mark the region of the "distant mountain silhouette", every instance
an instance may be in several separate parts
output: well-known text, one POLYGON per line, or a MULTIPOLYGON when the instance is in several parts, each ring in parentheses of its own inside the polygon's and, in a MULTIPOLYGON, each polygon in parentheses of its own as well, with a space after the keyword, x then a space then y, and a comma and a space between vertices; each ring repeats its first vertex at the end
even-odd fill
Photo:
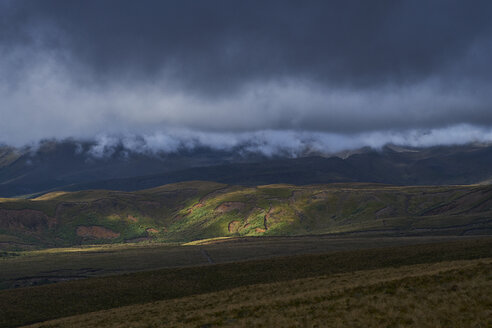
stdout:
POLYGON ((109 156, 98 158, 81 151, 79 143, 68 142, 46 143, 36 151, 25 152, 5 147, 0 149, 0 196, 7 197, 32 194, 55 190, 80 190, 89 189, 138 190, 175 182, 195 180, 207 180, 231 184, 256 185, 277 183, 306 184, 340 182, 371 182, 401 185, 442 185, 483 183, 492 179, 492 146, 474 145, 424 148, 405 148, 389 145, 380 150, 363 149, 351 152, 345 152, 332 157, 310 156, 295 158, 267 158, 256 154, 240 155, 233 151, 215 151, 208 149, 199 149, 159 155, 131 152, 123 148, 117 149, 109 156))

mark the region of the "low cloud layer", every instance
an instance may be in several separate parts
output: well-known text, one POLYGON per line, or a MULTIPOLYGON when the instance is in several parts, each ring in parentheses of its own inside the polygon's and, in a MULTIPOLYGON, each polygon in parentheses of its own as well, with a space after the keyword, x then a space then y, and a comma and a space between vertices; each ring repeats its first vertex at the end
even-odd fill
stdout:
POLYGON ((98 135, 91 144, 86 154, 97 158, 110 156, 121 150, 150 155, 158 155, 164 153, 173 153, 181 151, 192 151, 198 148, 207 148, 218 151, 231 151, 246 155, 250 153, 257 153, 268 157, 277 156, 297 157, 309 154, 334 155, 346 150, 368 147, 375 149, 379 149, 388 144, 415 147, 428 147, 438 145, 459 145, 473 143, 492 143, 492 128, 479 128, 468 125, 458 125, 445 128, 428 130, 380 131, 346 135, 342 134, 319 132, 303 132, 284 130, 270 130, 238 133, 234 132, 226 133, 210 132, 204 133, 187 130, 177 130, 146 135, 98 135))
POLYGON ((277 152, 297 155, 308 149, 326 153, 365 146, 380 147, 387 143, 421 146, 491 141, 492 119, 492 67, 489 63, 492 52, 492 4, 488 1, 465 2, 459 1, 326 1, 303 3, 292 1, 210 1, 198 3, 194 1, 42 1, 3 1, 0 7, 0 142, 18 146, 48 138, 97 139, 100 146, 93 149, 95 155, 117 139, 147 151, 174 151, 181 147, 191 148, 200 145, 255 150, 268 155, 277 152))

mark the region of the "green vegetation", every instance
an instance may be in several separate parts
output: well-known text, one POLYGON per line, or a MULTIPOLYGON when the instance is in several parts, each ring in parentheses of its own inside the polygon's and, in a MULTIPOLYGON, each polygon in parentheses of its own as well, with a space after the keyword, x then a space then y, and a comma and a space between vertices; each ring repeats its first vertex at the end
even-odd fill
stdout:
MULTIPOLYGON (((237 291, 224 292, 216 301, 202 304, 200 308, 213 310, 207 314, 168 307, 166 311, 175 311, 183 317, 169 318, 193 326, 208 320, 218 324, 232 318, 242 325, 249 325, 251 321, 285 315, 288 309, 296 309, 292 314, 293 323, 310 313, 313 319, 322 318, 323 309, 334 307, 335 312, 324 315, 335 316, 339 311, 348 323, 356 317, 358 303, 365 314, 361 319, 370 317, 371 311, 383 311, 387 305, 395 304, 394 312, 399 306, 397 300, 403 300, 402 306, 409 309, 400 316, 390 316, 386 319, 376 316, 377 320, 390 320, 386 322, 375 321, 385 325, 398 324, 398 320, 413 316, 424 305, 434 304, 439 295, 445 295, 445 303, 437 308, 461 309, 458 323, 486 323, 483 318, 487 313, 474 317, 484 309, 490 309, 490 266, 492 255, 492 240, 488 238, 445 243, 335 252, 325 254, 293 256, 243 262, 218 264, 198 267, 176 268, 78 280, 41 286, 0 291, 0 327, 10 327, 101 310, 229 290, 235 288, 260 284, 280 283, 280 285, 262 285, 243 290, 252 297, 246 298, 237 306, 228 307, 221 311, 214 310, 214 305, 227 303, 229 299, 222 296, 230 294, 232 305, 240 297, 237 291), (475 262, 442 264, 444 274, 433 262, 483 259, 475 262), (466 296, 462 301, 453 300, 455 284, 459 295, 466 296), (430 301, 421 305, 416 301, 423 295, 427 295, 430 301), (275 286, 279 286, 280 299, 274 299, 275 286), (385 306, 383 295, 389 295, 393 298, 385 306), (356 272, 362 270, 372 270, 388 269, 380 272, 356 272), (427 264, 414 268, 403 267, 416 264, 427 264), (323 289, 318 290, 314 287, 324 282, 323 289), (254 295, 265 297, 265 303, 261 305, 261 299, 254 295), (305 284, 307 295, 300 295, 305 284), (425 293, 437 291, 436 297, 425 293), (294 287, 293 292, 289 295, 289 286, 294 287), (294 281, 307 278, 317 278, 312 280, 294 281), (343 284, 337 289, 336 281, 343 284), (255 289, 260 294, 250 294, 255 289), (476 303, 467 303, 471 298, 476 303), (316 309, 317 303, 324 305, 316 309), (468 307, 479 306, 476 310, 468 307), (403 297, 407 291, 408 299, 403 297)), ((128 324, 144 319, 138 313, 134 313, 128 324)), ((222 252, 235 247, 241 248, 241 242, 222 247, 222 252)), ((159 306, 156 310, 156 318, 166 313, 159 306)), ((445 318, 447 313, 443 310, 434 319, 445 318)), ((102 319, 101 323, 110 324, 113 319, 102 319)), ((147 325, 152 326, 152 317, 147 325)), ((194 300, 189 306, 198 304, 194 300)), ((101 318, 99 313, 94 319, 101 318)), ((413 324, 418 327, 418 320, 413 324)))
POLYGON ((51 193, 32 199, 0 199, 0 327, 10 327, 56 319, 61 320, 42 324, 48 327, 75 326, 159 326, 164 322, 170 326, 224 326, 321 325, 325 322, 333 322, 335 326, 404 326, 427 327, 490 326, 492 251, 492 238, 478 239, 467 235, 486 235, 492 232, 492 186, 448 186, 404 187, 370 184, 339 184, 303 186, 275 185, 247 187, 197 181, 167 185, 137 192, 121 192, 102 190, 51 193))
POLYGON ((490 234, 492 230, 492 186, 420 186, 404 187, 370 184, 338 184, 305 186, 273 185, 254 187, 231 186, 210 182, 184 182, 131 193, 101 190, 73 192, 55 192, 31 200, 21 199, 2 199, 0 203, 0 249, 7 251, 94 244, 150 241, 161 242, 187 242, 199 239, 240 236, 285 236, 313 234, 370 233, 397 235, 446 235, 490 234))

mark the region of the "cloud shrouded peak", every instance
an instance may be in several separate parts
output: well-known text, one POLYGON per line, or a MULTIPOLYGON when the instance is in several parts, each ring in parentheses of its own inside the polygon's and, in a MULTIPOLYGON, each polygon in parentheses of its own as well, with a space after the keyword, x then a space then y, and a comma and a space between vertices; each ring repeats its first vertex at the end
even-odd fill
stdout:
POLYGON ((364 146, 377 136, 377 144, 398 141, 417 144, 424 140, 426 145, 489 141, 492 128, 492 69, 489 63, 492 52, 492 4, 488 1, 465 2, 461 1, 309 1, 141 1, 20 1, 2 1, 0 10, 0 142, 19 145, 45 138, 93 138, 98 135, 143 136, 172 135, 164 147, 171 149, 173 140, 181 144, 189 143, 190 134, 197 135, 213 146, 219 135, 240 143, 247 138, 252 145, 261 136, 275 144, 279 135, 289 135, 282 141, 296 147, 307 142, 329 148, 364 146))

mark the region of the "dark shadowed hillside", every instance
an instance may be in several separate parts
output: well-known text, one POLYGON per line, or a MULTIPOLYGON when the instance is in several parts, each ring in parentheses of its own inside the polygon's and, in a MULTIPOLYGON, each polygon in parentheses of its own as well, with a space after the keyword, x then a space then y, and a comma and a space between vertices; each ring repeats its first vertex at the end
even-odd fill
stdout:
POLYGON ((214 166, 190 168, 162 174, 120 179, 114 179, 77 184, 60 188, 67 190, 100 189, 99 188, 130 191, 148 188, 164 184, 185 181, 206 179, 231 184, 252 185, 282 183, 301 185, 320 183, 347 182, 361 182, 380 183, 400 185, 446 185, 487 183, 492 177, 492 147, 480 147, 465 146, 461 147, 441 147, 403 151, 388 147, 380 151, 371 150, 352 155, 346 158, 313 156, 308 157, 265 160, 255 163, 233 163, 214 166))
POLYGON ((143 151, 132 151, 125 149, 122 145, 94 152, 95 143, 86 142, 77 142, 68 140, 63 142, 45 141, 36 149, 16 149, 9 147, 0 147, 0 197, 8 197, 31 194, 59 188, 64 189, 80 189, 68 186, 91 183, 103 180, 135 177, 152 174, 165 174, 191 167, 201 167, 226 163, 257 160, 262 157, 252 155, 244 158, 232 152, 214 151, 207 149, 196 148, 192 151, 184 150, 172 153, 160 153, 156 154, 143 151))
POLYGON ((364 149, 351 153, 343 153, 333 157, 308 155, 298 158, 277 157, 267 158, 261 155, 237 151, 215 151, 208 149, 185 150, 167 154, 155 154, 132 152, 122 147, 114 149, 108 155, 97 157, 90 153, 91 144, 79 144, 67 141, 62 143, 46 142, 36 151, 24 152, 10 148, 3 148, 0 152, 0 196, 9 197, 59 190, 107 189, 129 191, 139 190, 176 182, 196 180, 207 180, 231 184, 254 185, 281 183, 301 185, 319 183, 348 182, 364 182, 403 185, 450 185, 484 183, 492 179, 492 146, 472 146, 438 147, 418 149, 409 149, 393 146, 388 146, 379 151, 368 149, 364 149))

